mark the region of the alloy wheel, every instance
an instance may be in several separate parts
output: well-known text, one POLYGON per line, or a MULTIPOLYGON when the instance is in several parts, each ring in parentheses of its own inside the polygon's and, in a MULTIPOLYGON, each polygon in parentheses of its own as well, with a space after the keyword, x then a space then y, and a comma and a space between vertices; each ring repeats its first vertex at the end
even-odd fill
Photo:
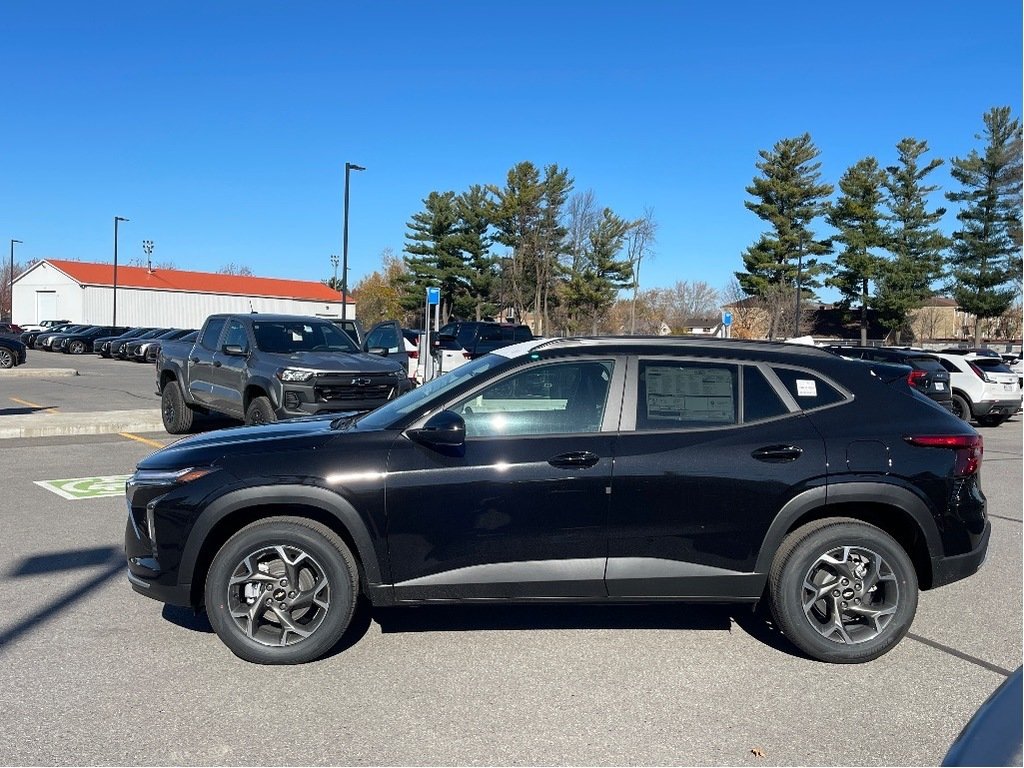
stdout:
POLYGON ((331 588, 326 571, 312 555, 297 546, 274 545, 261 548, 243 557, 233 570, 227 586, 227 608, 237 627, 249 638, 263 645, 277 647, 290 646, 302 641, 314 633, 323 622, 330 608, 331 588))
POLYGON ((888 626, 899 606, 899 587, 892 567, 877 553, 864 547, 842 546, 830 550, 819 557, 808 570, 803 581, 802 600, 803 610, 809 624, 824 638, 840 644, 859 644, 875 638, 888 626))

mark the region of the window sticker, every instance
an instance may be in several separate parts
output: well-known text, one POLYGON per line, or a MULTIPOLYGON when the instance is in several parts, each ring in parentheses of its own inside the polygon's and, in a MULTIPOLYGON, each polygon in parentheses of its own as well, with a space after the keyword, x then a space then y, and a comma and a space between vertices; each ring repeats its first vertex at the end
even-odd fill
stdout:
POLYGON ((706 421, 732 423, 735 414, 731 371, 719 369, 682 368, 663 366, 650 366, 646 368, 647 414, 648 419, 672 419, 682 421, 706 421))
POLYGON ((800 397, 817 397, 816 383, 814 380, 800 379, 796 379, 797 395, 800 397))

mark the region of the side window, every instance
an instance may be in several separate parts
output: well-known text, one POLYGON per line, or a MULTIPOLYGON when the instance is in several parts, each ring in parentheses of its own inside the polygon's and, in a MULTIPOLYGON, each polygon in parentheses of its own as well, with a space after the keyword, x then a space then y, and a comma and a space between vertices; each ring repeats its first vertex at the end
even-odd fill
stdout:
POLYGON ((452 411, 460 414, 466 421, 467 436, 486 437, 492 436, 590 433, 599 431, 604 415, 613 368, 612 361, 587 361, 539 365, 509 376, 451 407, 452 411))
POLYGON ((787 414, 789 410, 758 368, 751 366, 744 366, 744 391, 743 398, 745 423, 768 419, 787 414))
POLYGON ((953 363, 943 358, 938 358, 945 370, 952 373, 955 372, 960 372, 960 369, 953 363))
POLYGON ((640 361, 636 426, 637 430, 681 429, 728 425, 737 423, 737 366, 698 362, 640 361))
POLYGON ((398 333, 393 325, 386 325, 375 329, 368 335, 364 344, 366 349, 377 348, 386 348, 391 353, 397 353, 399 349, 398 333))
POLYGON ((200 345, 209 350, 216 350, 219 337, 226 323, 226 318, 214 318, 209 320, 205 329, 200 339, 200 345))
POLYGON ((842 393, 815 375, 807 371, 787 368, 772 368, 775 373, 802 409, 811 409, 843 401, 845 399, 842 393))
POLYGON ((248 352, 249 345, 246 332, 242 324, 237 321, 231 321, 223 342, 225 346, 230 345, 239 347, 248 352))
POLYGON ((502 327, 486 326, 481 326, 479 330, 478 340, 484 342, 502 341, 503 339, 502 327))
POLYGON ((532 334, 527 326, 517 326, 514 331, 514 341, 526 341, 532 339, 532 334))

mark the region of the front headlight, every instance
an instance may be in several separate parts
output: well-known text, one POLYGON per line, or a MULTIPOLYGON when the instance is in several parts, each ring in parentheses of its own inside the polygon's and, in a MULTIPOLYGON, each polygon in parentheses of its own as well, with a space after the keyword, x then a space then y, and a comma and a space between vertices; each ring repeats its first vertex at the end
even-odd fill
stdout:
POLYGON ((318 373, 312 370, 295 368, 285 368, 277 370, 276 374, 277 378, 284 382, 303 382, 311 380, 318 373))
POLYGON ((177 470, 153 470, 139 469, 128 479, 128 486, 146 485, 151 486, 160 486, 189 483, 215 471, 215 468, 207 467, 190 467, 177 470))

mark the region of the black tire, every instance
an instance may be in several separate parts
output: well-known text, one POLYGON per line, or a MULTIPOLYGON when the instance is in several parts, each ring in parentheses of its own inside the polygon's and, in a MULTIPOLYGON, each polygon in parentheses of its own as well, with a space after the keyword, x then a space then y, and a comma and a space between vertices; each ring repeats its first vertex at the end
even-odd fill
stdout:
POLYGON ((972 412, 969 401, 955 392, 952 396, 952 413, 967 422, 971 422, 972 412))
POLYGON ((69 344, 67 349, 70 354, 77 355, 83 354, 86 350, 85 342, 78 340, 74 340, 69 344))
POLYGON ((0 347, 0 368, 7 369, 12 369, 15 365, 15 357, 13 352, 6 347, 0 347))
POLYGON ((1007 415, 988 415, 990 416, 979 417, 977 420, 979 425, 986 427, 998 427, 1010 417, 1007 415))
POLYGON ((179 384, 175 379, 166 383, 161 392, 161 413, 164 426, 169 434, 185 434, 189 432, 193 424, 194 412, 185 402, 179 384))
POLYGON ((358 595, 358 570, 353 556, 343 541, 325 525, 304 518, 274 517, 255 522, 233 535, 214 557, 205 583, 205 604, 211 626, 231 651, 244 660, 261 664, 300 664, 318 659, 336 645, 351 622, 358 595), (290 589, 298 583, 300 590, 290 589))
POLYGON ((252 399, 246 410, 244 420, 247 425, 254 426, 277 422, 277 417, 269 399, 265 396, 259 396, 252 399))
POLYGON ((913 564, 902 546, 881 529, 857 520, 846 518, 830 518, 809 523, 792 532, 783 542, 775 556, 768 576, 772 612, 778 626, 791 642, 814 659, 831 663, 858 663, 872 660, 889 651, 906 635, 913 621, 918 601, 918 580, 913 564))

